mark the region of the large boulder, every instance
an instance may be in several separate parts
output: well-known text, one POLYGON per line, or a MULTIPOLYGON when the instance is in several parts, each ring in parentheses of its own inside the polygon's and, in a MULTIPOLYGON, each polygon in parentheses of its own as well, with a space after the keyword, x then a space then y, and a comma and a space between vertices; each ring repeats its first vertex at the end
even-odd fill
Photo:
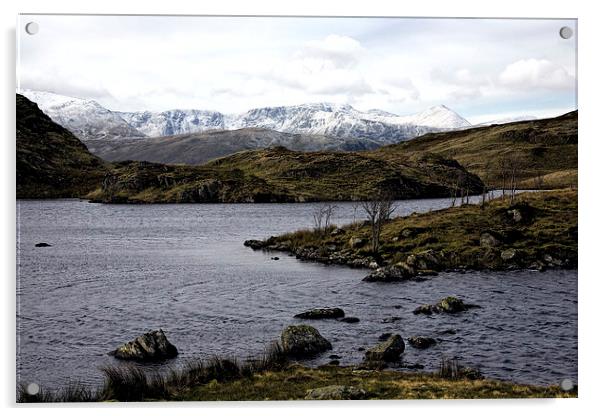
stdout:
POLYGON ((333 319, 342 318, 346 315, 343 310, 339 308, 315 308, 299 314, 294 316, 295 318, 306 319, 333 319))
POLYGON ((406 260, 407 265, 413 268, 420 270, 440 270, 442 261, 442 255, 434 250, 430 249, 418 253, 409 255, 406 260))
POLYGON ((308 390, 305 397, 305 400, 360 400, 366 398, 366 393, 363 389, 352 386, 336 385, 333 385, 324 387, 308 390))
POLYGON ((332 344, 321 335, 318 330, 311 326, 307 325, 291 325, 284 329, 281 335, 281 339, 283 350, 288 354, 295 357, 303 357, 310 356, 332 349, 332 344))
POLYGON ((405 343, 400 335, 395 334, 388 337, 388 339, 369 349, 365 353, 365 357, 367 361, 395 362, 399 360, 400 356, 405 351, 405 343))
POLYGON ((177 348, 169 342, 162 329, 152 331, 138 337, 132 341, 126 343, 110 353, 119 359, 141 361, 157 361, 176 357, 179 354, 177 348))
POLYGON ((453 296, 449 296, 439 301, 436 305, 422 305, 416 308, 413 312, 415 314, 423 314, 430 315, 434 313, 449 313, 451 314, 465 311, 472 308, 479 308, 480 306, 472 304, 466 304, 460 299, 453 296))

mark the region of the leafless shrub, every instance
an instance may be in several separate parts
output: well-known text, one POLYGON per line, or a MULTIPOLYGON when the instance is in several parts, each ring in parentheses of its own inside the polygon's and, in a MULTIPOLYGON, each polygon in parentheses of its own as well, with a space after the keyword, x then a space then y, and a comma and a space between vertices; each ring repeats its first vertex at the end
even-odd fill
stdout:
POLYGON ((382 227, 385 222, 389 220, 396 207, 390 197, 385 195, 379 195, 379 196, 367 201, 362 201, 360 205, 366 215, 371 228, 371 248, 373 253, 378 253, 380 246, 380 236, 382 231, 382 227))

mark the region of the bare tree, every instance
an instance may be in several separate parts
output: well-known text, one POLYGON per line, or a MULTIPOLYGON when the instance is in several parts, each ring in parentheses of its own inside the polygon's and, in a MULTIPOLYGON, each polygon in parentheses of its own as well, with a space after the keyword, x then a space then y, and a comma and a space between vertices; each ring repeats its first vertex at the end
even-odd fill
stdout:
POLYGON ((332 218, 336 209, 336 205, 325 203, 327 204, 322 204, 315 209, 313 214, 314 226, 315 230, 319 232, 323 232, 329 228, 331 224, 332 218))
POLYGON ((505 198, 506 194, 507 185, 507 181, 509 176, 509 156, 505 156, 498 160, 497 166, 498 164, 497 169, 501 178, 502 182, 501 191, 502 189, 502 198, 505 198))
POLYGON ((498 171, 502 181, 502 198, 505 198, 506 194, 509 194, 512 203, 514 201, 519 182, 519 178, 523 176, 522 171, 524 167, 524 163, 517 155, 507 154, 502 157, 498 162, 498 171))
POLYGON ((396 207, 390 197, 382 195, 372 199, 373 200, 362 201, 361 206, 367 216, 371 229, 371 248, 373 253, 378 253, 380 246, 380 237, 383 224, 389 220, 396 207))

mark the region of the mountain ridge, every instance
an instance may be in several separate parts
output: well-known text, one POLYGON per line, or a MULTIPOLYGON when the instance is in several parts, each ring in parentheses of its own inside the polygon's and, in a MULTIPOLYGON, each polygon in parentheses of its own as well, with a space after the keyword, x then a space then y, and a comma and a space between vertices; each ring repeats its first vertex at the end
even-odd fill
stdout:
POLYGON ((270 129, 285 133, 304 134, 313 134, 346 139, 360 139, 375 140, 385 145, 409 139, 430 132, 471 126, 469 122, 444 105, 432 107, 422 112, 412 115, 401 116, 380 110, 359 111, 348 104, 324 103, 312 103, 287 106, 279 106, 255 108, 239 114, 228 114, 210 110, 188 109, 176 109, 159 112, 144 111, 132 112, 111 111, 103 107, 95 101, 82 99, 41 91, 23 90, 23 95, 33 100, 55 121, 72 131, 85 142, 128 137, 134 138, 167 136, 201 132, 218 129, 227 130, 254 127, 270 129), (107 124, 109 129, 102 130, 107 124))

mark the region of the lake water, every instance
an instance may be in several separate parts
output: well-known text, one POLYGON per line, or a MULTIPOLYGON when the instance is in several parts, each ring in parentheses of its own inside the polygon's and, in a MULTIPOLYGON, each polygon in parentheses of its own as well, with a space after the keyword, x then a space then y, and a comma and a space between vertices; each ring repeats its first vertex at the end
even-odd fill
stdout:
MULTIPOLYGON (((166 365, 176 366, 190 358, 207 358, 217 355, 243 358, 259 354, 288 324, 301 323, 292 316, 311 307, 341 306, 347 315, 361 318, 357 324, 328 321, 311 322, 333 345, 334 349, 307 363, 313 365, 327 363, 329 354, 338 354, 342 365, 359 363, 364 355, 357 348, 374 346, 383 332, 436 337, 440 342, 429 350, 416 350, 407 344, 404 360, 425 365, 426 370, 436 370, 442 356, 456 357, 466 365, 477 367, 488 377, 541 385, 560 383, 565 377, 577 381, 577 271, 486 273, 442 273, 426 281, 389 284, 361 282, 368 271, 303 262, 284 254, 256 252, 243 246, 244 239, 256 239, 311 226, 315 204, 249 204, 105 205, 76 200, 17 200, 18 239, 17 324, 17 382, 36 382, 48 388, 60 387, 73 380, 96 386, 103 380, 98 367, 109 364, 123 364, 106 353, 148 330, 162 328, 181 353, 166 365), (410 312, 419 304, 432 303, 450 294, 484 306, 458 315, 416 316, 410 312), (36 248, 38 242, 50 243, 52 247, 36 248), (402 318, 392 323, 382 322, 391 317, 402 318), (456 334, 444 334, 452 328, 456 334), (277 254, 279 261, 269 259, 277 254)), ((397 216, 443 208, 451 203, 445 199, 399 201, 397 216)), ((362 218, 351 203, 338 204, 334 222, 341 224, 362 218)))

